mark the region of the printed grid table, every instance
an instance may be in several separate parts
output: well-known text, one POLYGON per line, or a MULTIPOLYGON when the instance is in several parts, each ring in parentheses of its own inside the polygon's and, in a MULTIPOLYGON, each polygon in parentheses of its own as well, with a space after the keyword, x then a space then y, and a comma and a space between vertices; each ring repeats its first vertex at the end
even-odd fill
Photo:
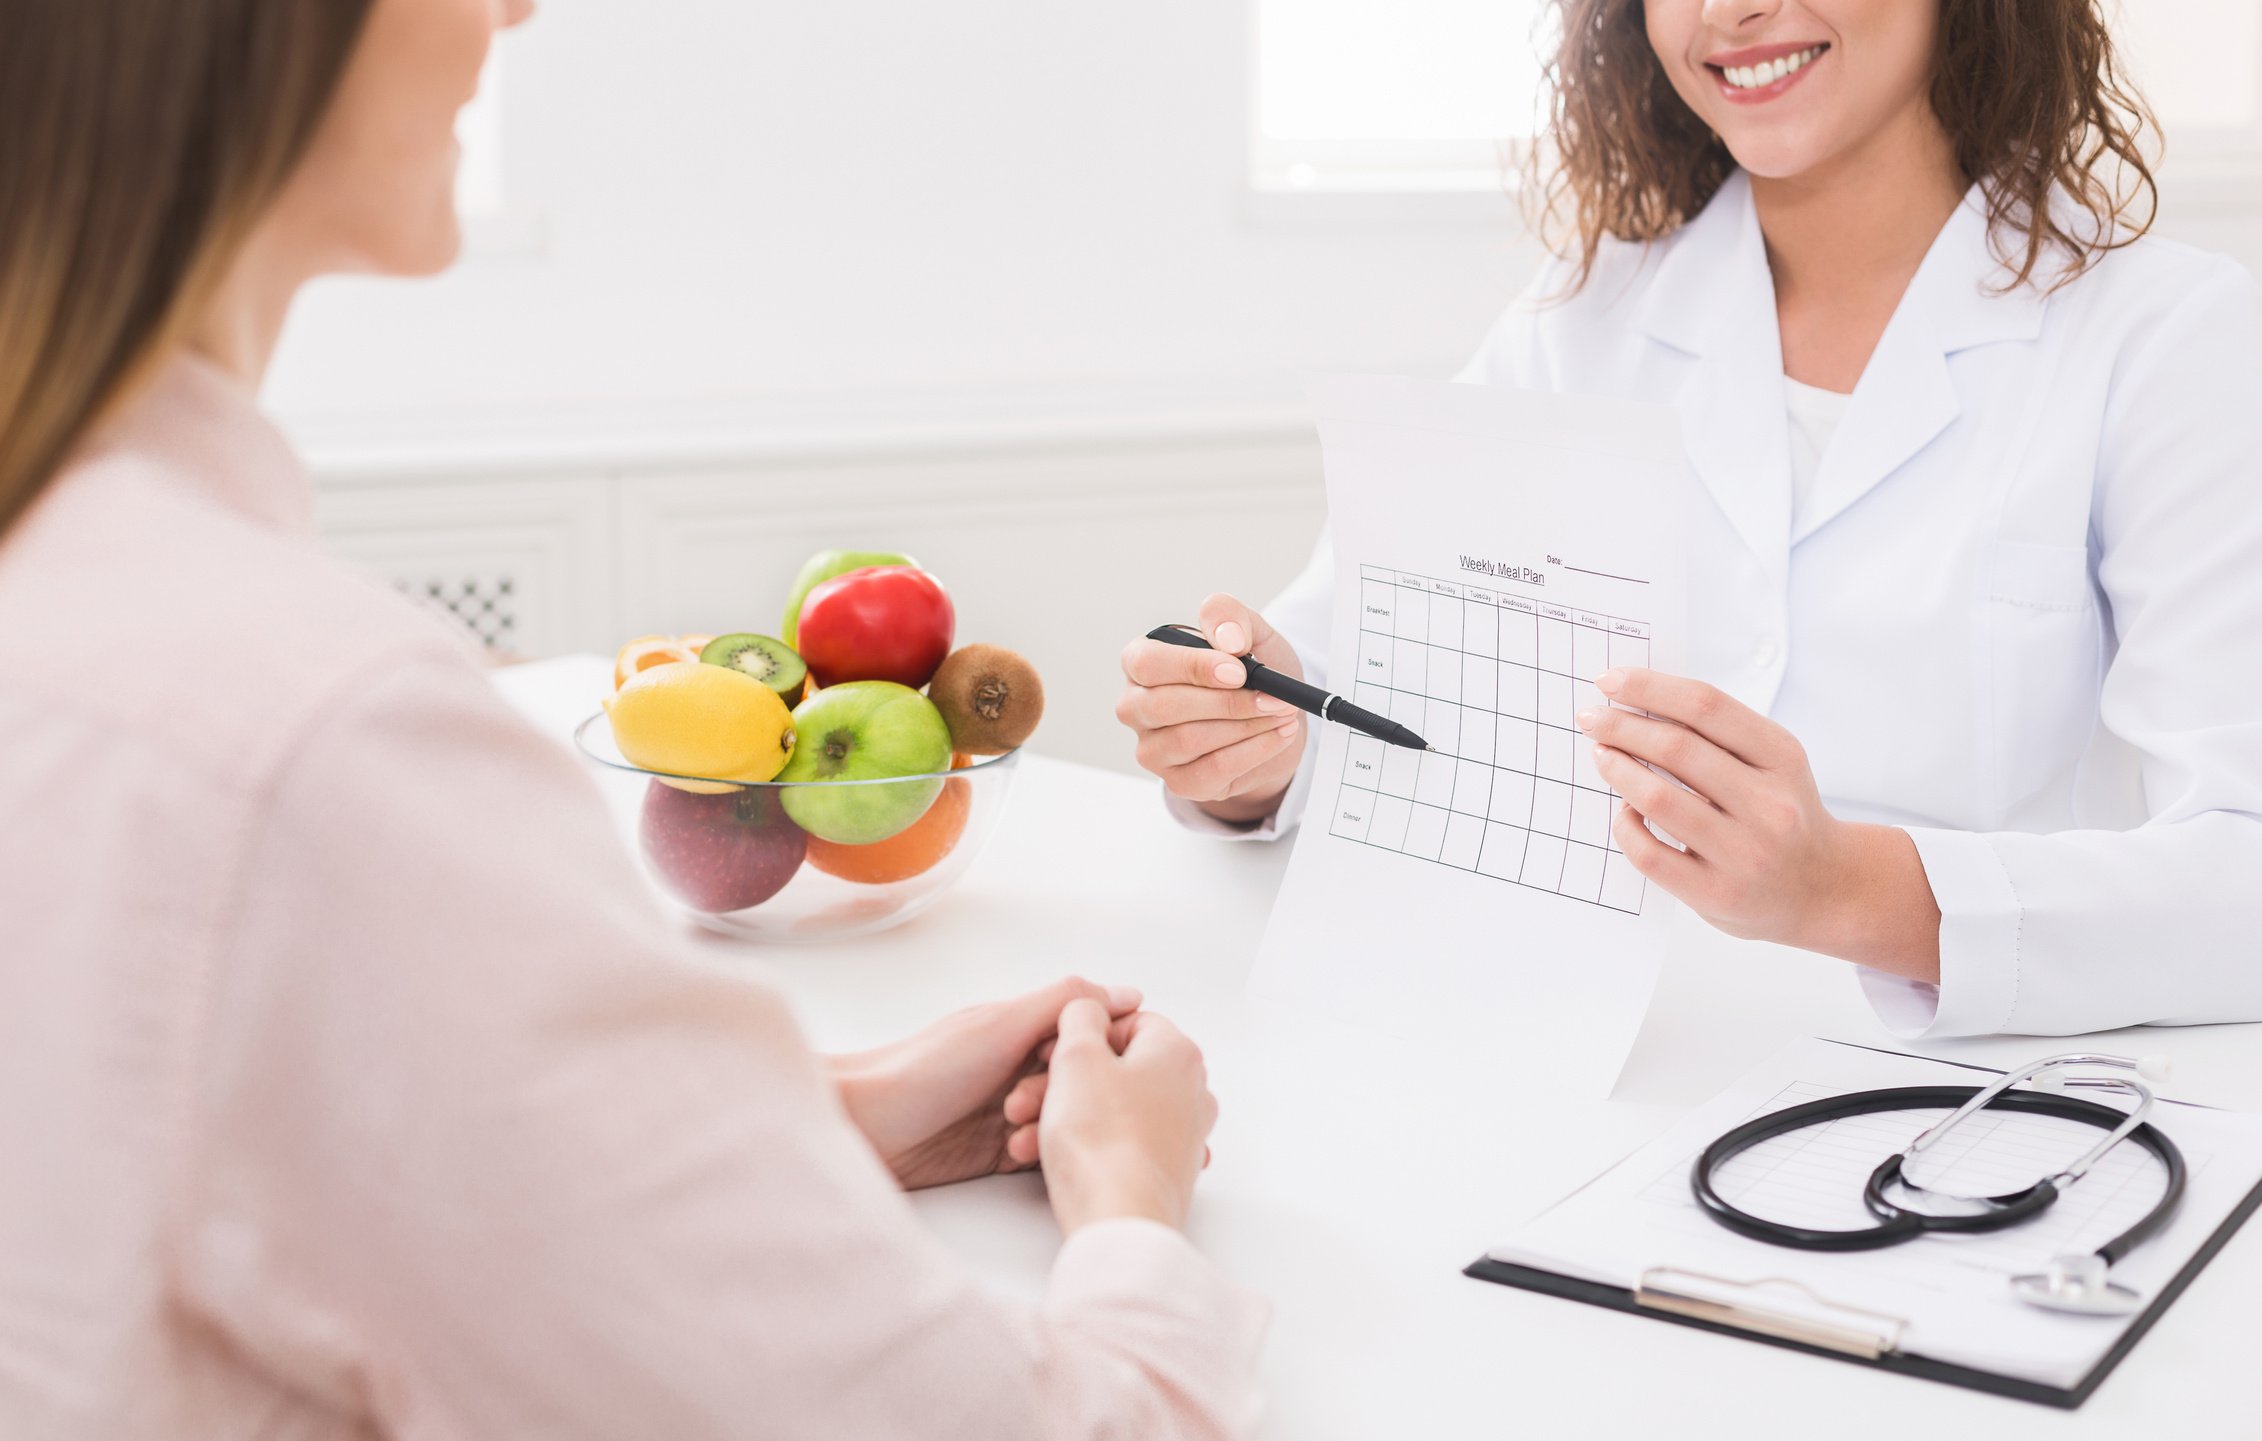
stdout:
POLYGON ((1649 664, 1650 628, 1643 620, 1595 614, 1535 597, 1362 565, 1359 642, 1350 699, 1413 729, 1435 749, 1423 754, 1359 735, 1349 737, 1332 835, 1623 912, 1640 911, 1646 885, 1610 835, 1619 799, 1601 779, 1573 715, 1582 707, 1607 704, 1591 680, 1607 668, 1649 664))

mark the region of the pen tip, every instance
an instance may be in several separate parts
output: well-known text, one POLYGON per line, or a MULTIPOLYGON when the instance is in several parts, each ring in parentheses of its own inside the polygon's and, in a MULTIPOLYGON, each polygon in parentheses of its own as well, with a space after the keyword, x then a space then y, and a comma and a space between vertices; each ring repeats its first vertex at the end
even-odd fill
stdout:
POLYGON ((1430 753, 1442 753, 1439 748, 1433 745, 1425 745, 1424 750, 1430 753))

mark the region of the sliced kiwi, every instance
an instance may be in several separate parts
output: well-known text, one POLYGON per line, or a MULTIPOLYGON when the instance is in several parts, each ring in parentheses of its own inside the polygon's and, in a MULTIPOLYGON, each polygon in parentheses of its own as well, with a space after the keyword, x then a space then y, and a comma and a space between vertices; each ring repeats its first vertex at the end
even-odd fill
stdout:
POLYGON ((1033 732, 1041 718, 1044 704, 1042 683, 1033 665, 1018 653, 997 645, 973 644, 950 653, 929 683, 928 694, 947 723, 955 750, 976 755, 1002 754, 1022 745, 1033 732))
POLYGON ((802 687, 808 673, 802 657, 778 639, 749 633, 736 633, 719 636, 704 647, 699 658, 702 663, 735 669, 765 684, 785 698, 789 706, 800 699, 802 687))

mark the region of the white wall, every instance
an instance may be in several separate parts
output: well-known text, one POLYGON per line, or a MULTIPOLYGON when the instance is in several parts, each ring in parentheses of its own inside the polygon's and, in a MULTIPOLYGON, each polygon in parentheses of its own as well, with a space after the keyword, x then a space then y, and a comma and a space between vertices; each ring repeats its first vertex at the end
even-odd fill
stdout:
POLYGON ((992 0, 788 6, 731 0, 551 0, 527 28, 504 39, 507 182, 546 225, 547 253, 528 259, 480 258, 435 285, 333 283, 311 297, 288 342, 271 399, 304 419, 518 402, 849 392, 868 398, 913 390, 1165 382, 1289 395, 1296 372, 1325 365, 1434 370, 1456 363, 1528 270, 1501 200, 1476 219, 1343 226, 1251 217, 1244 195, 1245 18, 1239 0, 1163 0, 1117 7, 992 0))
MULTIPOLYGON (((746 0, 553 0, 504 46, 506 232, 536 242, 475 251, 455 273, 428 283, 327 282, 307 298, 287 337, 268 396, 307 443, 325 483, 325 514, 346 550, 405 577, 476 562, 509 570, 540 605, 522 633, 546 646, 606 648, 642 630, 765 627, 799 551, 829 544, 913 549, 957 590, 967 635, 1028 649, 1054 679, 1045 749, 1124 766, 1128 747, 1112 719, 1113 657, 1132 627, 1187 616, 1210 588, 1264 596, 1287 577, 1318 522, 1317 471, 1297 401, 1302 373, 1341 368, 1443 374, 1456 367, 1537 261, 1505 198, 1463 197, 1400 205, 1250 197, 1246 189, 1248 18, 1243 0, 1157 0, 1113 7, 1018 0, 872 0, 852 5, 749 4, 746 0)), ((2262 267, 2254 184, 2214 185, 2167 228, 2262 267)))

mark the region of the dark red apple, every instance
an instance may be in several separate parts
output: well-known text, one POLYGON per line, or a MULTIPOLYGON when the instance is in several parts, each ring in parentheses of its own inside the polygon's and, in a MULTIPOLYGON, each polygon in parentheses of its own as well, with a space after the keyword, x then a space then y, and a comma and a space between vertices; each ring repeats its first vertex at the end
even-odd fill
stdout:
POLYGON ((809 590, 798 619, 798 650, 820 688, 857 680, 883 680, 917 689, 926 685, 950 650, 955 628, 955 610, 946 591, 933 575, 910 565, 864 567, 829 579, 809 590))
POLYGON ((644 855, 671 894, 693 909, 719 914, 758 905, 776 895, 800 868, 806 852, 807 835, 786 815, 774 789, 755 787, 718 794, 694 794, 655 779, 649 786, 641 814, 640 833, 644 855))

